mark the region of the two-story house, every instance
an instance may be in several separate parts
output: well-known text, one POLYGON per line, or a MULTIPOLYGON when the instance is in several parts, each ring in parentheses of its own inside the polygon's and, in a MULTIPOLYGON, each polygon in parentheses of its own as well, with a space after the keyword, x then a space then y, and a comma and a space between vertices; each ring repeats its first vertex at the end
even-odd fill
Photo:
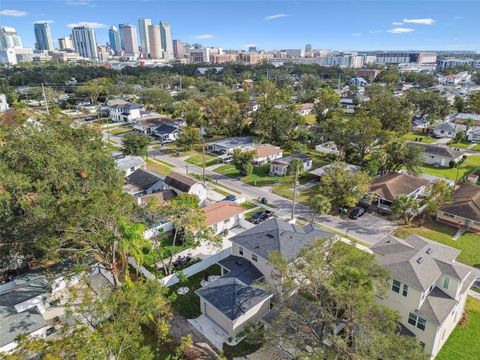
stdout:
POLYGON ((145 111, 145 107, 141 104, 137 103, 120 103, 110 107, 109 112, 109 116, 112 121, 119 122, 126 122, 130 123, 137 119, 141 117, 141 111, 145 111))
POLYGON ((369 248, 373 251, 378 262, 388 270, 391 276, 390 286, 387 292, 378 296, 379 302, 398 312, 400 317, 403 333, 415 337, 421 344, 425 352, 434 357, 436 356, 461 318, 463 313, 468 291, 474 281, 475 277, 470 268, 453 261, 461 251, 441 245, 415 235, 411 235, 404 240, 388 235, 369 248))
POLYGON ((279 219, 271 219, 230 238, 232 244, 231 255, 218 262, 222 269, 222 277, 196 292, 200 299, 200 309, 204 317, 211 321, 229 337, 234 338, 249 324, 259 321, 270 309, 270 301, 275 296, 282 296, 282 280, 269 260, 269 255, 274 252, 279 252, 288 263, 295 260, 302 250, 310 246, 317 240, 331 237, 335 234, 316 228, 312 225, 301 227, 291 224, 279 219), (258 285, 261 280, 262 284, 258 285))

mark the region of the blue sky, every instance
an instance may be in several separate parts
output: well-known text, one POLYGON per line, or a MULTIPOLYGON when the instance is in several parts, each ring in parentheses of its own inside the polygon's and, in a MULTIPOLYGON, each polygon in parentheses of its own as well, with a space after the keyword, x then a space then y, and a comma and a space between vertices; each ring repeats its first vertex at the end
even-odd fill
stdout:
POLYGON ((97 41, 102 44, 108 41, 108 27, 113 24, 126 23, 138 24, 138 19, 144 17, 151 18, 156 24, 161 20, 170 21, 173 38, 191 43, 198 42, 208 46, 218 46, 237 49, 253 44, 263 49, 299 48, 310 42, 314 48, 347 50, 412 49, 480 50, 480 39, 478 28, 480 9, 480 0, 374 0, 311 0, 301 1, 273 0, 218 0, 214 1, 186 0, 0 0, 0 24, 15 27, 22 38, 25 46, 34 46, 33 22, 45 20, 50 21, 54 40, 69 34, 71 27, 78 23, 87 22, 96 27, 97 41))

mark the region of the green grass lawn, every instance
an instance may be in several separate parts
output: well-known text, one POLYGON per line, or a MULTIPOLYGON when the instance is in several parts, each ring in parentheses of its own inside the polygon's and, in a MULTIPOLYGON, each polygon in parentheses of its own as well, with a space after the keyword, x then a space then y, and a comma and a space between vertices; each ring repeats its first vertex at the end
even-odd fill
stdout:
POLYGON ((201 287, 200 282, 212 275, 220 275, 221 273, 220 266, 216 264, 188 278, 186 283, 182 284, 177 284, 169 288, 169 294, 174 295, 174 299, 172 305, 181 315, 187 319, 197 318, 201 314, 199 297, 194 292, 201 287), (177 289, 181 287, 189 287, 189 293, 182 295, 177 294, 177 289))
POLYGON ((403 139, 409 141, 415 141, 425 143, 433 143, 436 139, 433 138, 429 136, 421 134, 418 134, 410 132, 402 136, 403 139))
MULTIPOLYGON (((283 183, 277 185, 272 188, 272 192, 280 196, 284 197, 288 199, 293 200, 293 182, 283 183)), ((296 199, 298 203, 308 204, 309 199, 318 194, 320 185, 316 185, 309 188, 304 191, 298 191, 297 189, 297 194, 296 199)))
POLYGON ((309 115, 304 115, 303 117, 306 123, 311 125, 315 125, 316 123, 316 115, 314 114, 307 114, 309 115))
POLYGON ((473 146, 470 150, 480 151, 480 144, 476 144, 478 145, 473 146))
POLYGON ((105 141, 104 142, 105 148, 108 150, 113 152, 117 152, 121 150, 121 148, 117 146, 112 143, 105 141))
POLYGON ((438 223, 434 221, 427 221, 421 226, 417 226, 413 225, 400 228, 396 230, 395 234, 401 238, 405 238, 411 234, 415 234, 461 250, 461 252, 457 258, 458 261, 466 264, 480 268, 480 235, 472 233, 465 233, 456 241, 452 239, 452 238, 458 230, 445 224, 438 223))
MULTIPOLYGON (((195 155, 185 160, 187 162, 197 166, 202 167, 203 165, 203 158, 201 154, 197 155, 195 155)), ((207 154, 205 154, 205 167, 208 167, 214 165, 218 163, 218 158, 207 154)))
POLYGON ((168 173, 172 172, 172 168, 171 168, 167 166, 162 163, 158 163, 156 160, 148 159, 147 160, 147 170, 158 173, 164 175, 168 174, 168 173))
POLYGON ((115 128, 107 131, 109 132, 113 135, 118 135, 133 131, 131 127, 118 127, 120 128, 115 128))
POLYGON ((161 163, 166 166, 173 168, 175 168, 175 165, 172 164, 163 160, 159 159, 156 158, 155 161, 161 163))
MULTIPOLYGON (((457 168, 442 168, 426 165, 421 167, 422 173, 446 178, 450 179, 455 180, 457 179, 457 168)), ((480 155, 474 155, 472 156, 468 156, 465 161, 461 164, 459 168, 458 175, 458 180, 462 179, 466 175, 480 166, 480 155)))
POLYGON ((245 210, 250 210, 258 207, 257 205, 251 202, 247 201, 244 202, 240 204, 245 210))
POLYGON ((480 300, 476 299, 472 297, 468 297, 465 309, 467 314, 466 319, 460 322, 451 334, 436 358, 438 360, 455 360, 459 359, 466 360, 473 360, 479 358, 480 350, 480 343, 479 339, 480 333, 480 300))
POLYGON ((472 144, 467 142, 465 143, 452 142, 454 141, 448 143, 448 145, 449 147, 454 148, 466 149, 472 144))

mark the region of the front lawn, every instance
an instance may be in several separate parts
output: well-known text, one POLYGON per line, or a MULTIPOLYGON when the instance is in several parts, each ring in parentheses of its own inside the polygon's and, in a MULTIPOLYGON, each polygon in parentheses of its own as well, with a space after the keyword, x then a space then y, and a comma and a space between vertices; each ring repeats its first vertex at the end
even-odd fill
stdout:
POLYGON ((465 233, 456 241, 451 238, 456 234, 457 229, 444 224, 438 223, 434 221, 427 221, 421 226, 412 225, 396 229, 395 235, 401 238, 405 238, 411 234, 415 234, 461 250, 461 252, 457 258, 458 261, 466 264, 480 268, 480 235, 472 233, 465 233))
POLYGON ((467 142, 463 143, 460 143, 452 141, 448 143, 448 145, 449 147, 454 148, 466 149, 472 144, 467 142))
MULTIPOLYGON (((195 155, 185 160, 187 162, 194 165, 201 167, 203 166, 203 158, 201 154, 197 155, 195 155)), ((205 154, 205 167, 208 167, 214 165, 218 163, 218 161, 217 157, 205 154)))
POLYGON ((187 319, 194 319, 201 315, 200 306, 200 300, 195 291, 201 288, 200 282, 205 279, 206 279, 211 275, 221 275, 221 270, 219 265, 215 264, 204 270, 188 278, 186 283, 182 284, 179 283, 170 287, 169 290, 169 295, 174 297, 172 305, 181 315, 187 319), (181 287, 189 287, 189 293, 182 295, 177 294, 177 290, 181 287))
POLYGON ((479 339, 480 329, 480 300, 476 299, 472 297, 468 297, 465 309, 467 314, 465 319, 460 322, 450 335, 436 359, 439 360, 455 360, 459 359, 466 360, 473 360, 479 358, 480 350, 480 343, 479 339))
POLYGON ((168 174, 173 171, 172 168, 169 167, 163 164, 151 159, 147 159, 147 170, 158 173, 162 175, 164 175, 168 174))
POLYGON ((429 136, 422 134, 418 134, 410 132, 402 136, 403 139, 409 141, 413 141, 425 143, 432 143, 437 139, 435 139, 430 136, 429 136))
MULTIPOLYGON (((457 168, 443 168, 427 165, 423 165, 421 168, 421 172, 430 175, 447 178, 453 180, 457 180, 457 168)), ((480 166, 480 155, 475 155, 471 156, 467 156, 466 160, 460 165, 458 172, 458 181, 464 177, 469 173, 473 171, 480 166)))
POLYGON ((118 128, 114 128, 107 131, 109 132, 113 135, 118 135, 133 131, 131 127, 120 127, 118 128))
MULTIPOLYGON (((308 205, 308 201, 315 195, 319 194, 319 189, 320 185, 316 185, 303 191, 299 191, 297 186, 297 192, 296 201, 304 204, 308 205)), ((278 195, 288 199, 293 200, 293 182, 283 183, 276 186, 272 188, 272 192, 278 195)))

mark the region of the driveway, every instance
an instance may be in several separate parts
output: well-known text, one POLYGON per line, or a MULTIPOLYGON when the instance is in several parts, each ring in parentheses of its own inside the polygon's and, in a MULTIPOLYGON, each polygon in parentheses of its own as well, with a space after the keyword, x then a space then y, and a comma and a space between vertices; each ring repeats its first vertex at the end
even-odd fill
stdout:
POLYGON ((223 347, 223 343, 227 341, 228 339, 227 335, 215 325, 212 321, 202 314, 198 318, 194 319, 189 319, 188 322, 204 336, 208 339, 210 343, 214 345, 217 350, 222 351, 223 347))

